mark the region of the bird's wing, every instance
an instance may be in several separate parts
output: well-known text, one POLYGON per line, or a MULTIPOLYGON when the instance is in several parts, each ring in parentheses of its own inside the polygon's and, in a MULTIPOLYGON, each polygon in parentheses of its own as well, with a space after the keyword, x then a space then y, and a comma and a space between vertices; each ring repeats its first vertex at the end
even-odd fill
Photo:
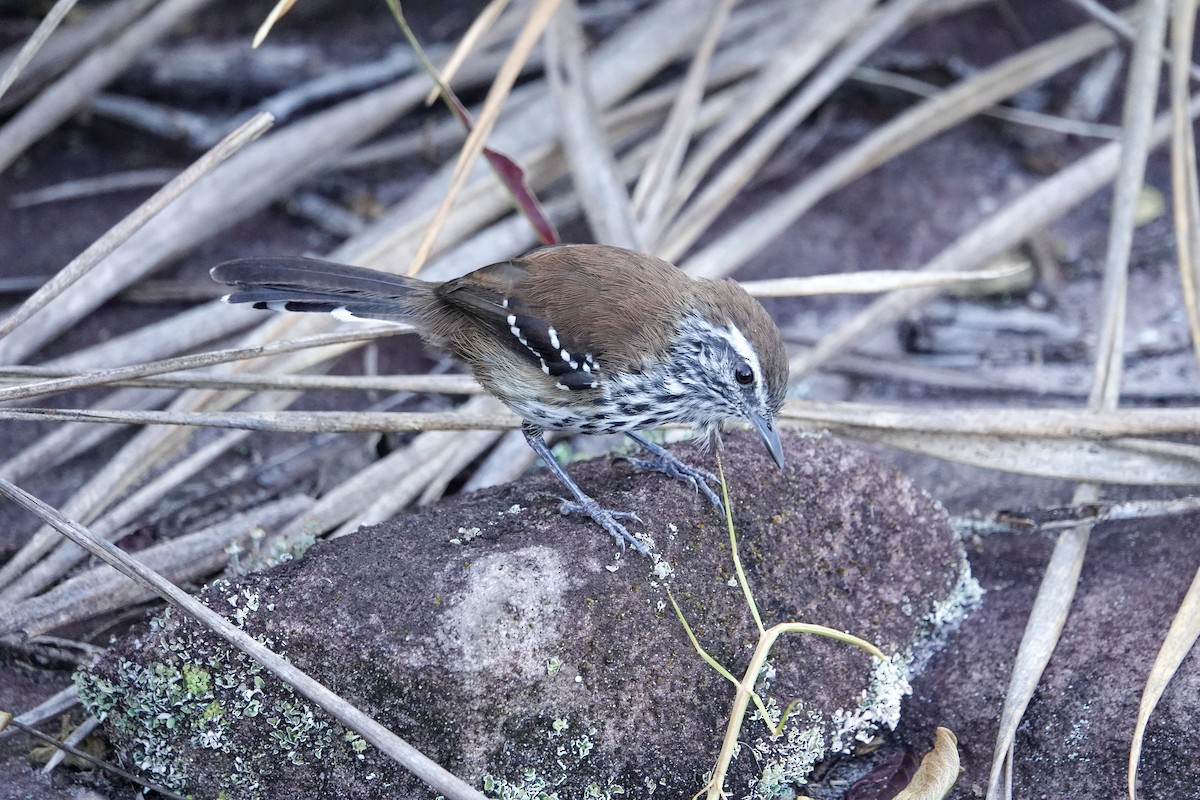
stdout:
POLYGON ((481 268, 460 278, 449 281, 436 290, 437 295, 479 323, 491 328, 517 353, 527 358, 561 387, 570 390, 596 389, 599 384, 601 354, 587 343, 555 326, 562 324, 546 306, 529 302, 530 265, 526 260, 514 259, 481 268))

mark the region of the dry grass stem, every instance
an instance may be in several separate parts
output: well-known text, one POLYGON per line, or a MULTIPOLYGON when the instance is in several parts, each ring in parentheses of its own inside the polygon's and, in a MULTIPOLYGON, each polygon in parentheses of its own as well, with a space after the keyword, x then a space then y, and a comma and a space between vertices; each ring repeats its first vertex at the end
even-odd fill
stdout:
MULTIPOLYGON (((71 684, 43 701, 33 708, 21 713, 12 719, 27 726, 34 726, 39 725, 60 715, 77 705, 78 701, 74 684, 71 684)), ((0 726, 0 739, 10 734, 13 729, 0 726)))
POLYGON ((0 388, 0 402, 8 402, 35 397, 51 395, 82 388, 108 385, 137 378, 209 366, 252 358, 260 358, 314 348, 347 343, 359 343, 393 336, 411 331, 411 326, 395 324, 382 327, 361 328, 244 347, 212 351, 66 377, 50 379, 0 388))
POLYGON ((450 180, 450 185, 427 230, 407 271, 411 275, 416 274, 428 259, 445 222, 478 157, 482 152, 506 99, 530 54, 558 7, 560 0, 538 0, 507 56, 497 72, 485 101, 471 132, 464 143, 450 180))
POLYGON ((259 114, 249 120, 215 146, 97 240, 29 297, 11 314, 0 322, 0 337, 6 336, 84 275, 150 220, 221 163, 266 132, 274 122, 269 114, 259 114))
POLYGON ((103 367, 118 367, 158 360, 218 342, 262 322, 262 314, 254 309, 214 301, 201 304, 173 316, 141 326, 99 342, 42 362, 39 366, 52 370, 60 370, 67 374, 93 373, 103 367))
MULTIPOLYGON (((94 447, 122 429, 124 426, 99 426, 80 423, 58 426, 46 435, 0 464, 0 477, 16 482, 36 472, 48 470, 94 447)), ((89 407, 94 408, 129 410, 154 408, 163 405, 166 400, 161 393, 147 390, 120 390, 101 398, 89 407)))
MULTIPOLYGON (((926 272, 964 270, 984 264, 1057 219, 1113 179, 1119 165, 1120 143, 1114 142, 1105 145, 1034 187, 966 233, 919 269, 926 272)), ((794 377, 806 374, 840 353, 853 348, 865 340, 870 333, 894 322, 906 313, 939 293, 934 288, 892 294, 877 300, 827 335, 810 351, 791 360, 791 372, 794 377)), ((1156 120, 1149 142, 1154 148, 1165 142, 1170 130, 1170 117, 1165 115, 1156 120)), ((1193 116, 1200 112, 1200 98, 1193 98, 1191 109, 1193 116)))
POLYGON ((11 483, 0 480, 0 492, 123 574, 152 590, 169 603, 198 621, 212 632, 249 656, 349 729, 354 731, 438 792, 453 800, 485 800, 479 792, 445 770, 363 712, 261 644, 248 634, 158 574, 110 543, 93 535, 90 531, 11 483))
POLYGON ((817 63, 865 18, 872 5, 868 0, 821 0, 806 13, 800 5, 792 4, 780 19, 771 23, 791 29, 789 40, 782 46, 762 50, 775 54, 762 64, 755 79, 744 81, 738 92, 737 106, 740 113, 727 115, 713 133, 697 144, 695 153, 688 159, 674 184, 666 212, 669 218, 675 217, 717 160, 736 143, 807 75, 817 63))
MULTIPOLYGON (((1200 194, 1197 187, 1197 164, 1193 129, 1188 107, 1190 80, 1193 74, 1191 58, 1197 13, 1197 0, 1174 0, 1172 4, 1170 92, 1174 124, 1171 145, 1175 232, 1184 303, 1188 318, 1194 356, 1200 359, 1200 300, 1196 294, 1200 269, 1200 194)), ((1200 571, 1197 571, 1155 658, 1142 693, 1130 748, 1127 769, 1127 790, 1131 800, 1136 800, 1137 775, 1147 724, 1162 694, 1200 635, 1200 571)))
POLYGON ((102 760, 67 743, 23 723, 17 718, 5 721, 14 729, 20 730, 38 740, 53 747, 66 752, 83 761, 91 764, 105 771, 110 772, 137 785, 158 793, 173 800, 189 800, 186 797, 164 787, 148 782, 133 774, 102 760))
MULTIPOLYGON (((236 431, 207 444, 169 465, 163 472, 147 482, 93 522, 93 532, 115 543, 132 531, 127 526, 154 507, 168 494, 243 440, 249 433, 245 431, 236 431)), ((59 579, 86 556, 85 552, 66 541, 60 541, 55 549, 38 563, 33 565, 0 592, 0 602, 12 603, 34 595, 59 579)))
POLYGON ((509 412, 481 414, 469 414, 457 412, 379 412, 241 411, 236 412, 164 411, 110 411, 86 409, 9 408, 0 410, 0 419, 31 421, 53 421, 182 426, 298 433, 359 433, 494 429, 516 428, 521 420, 509 412))
MULTIPOLYGON (((980 111, 981 115, 1007 122, 1070 136, 1111 140, 1120 139, 1121 131, 1119 126, 1103 124, 1023 109, 997 105, 980 111)), ((887 72, 862 65, 849 76, 854 80, 872 85, 890 88, 927 99, 932 98, 942 91, 941 87, 904 75, 887 72)))
POLYGON ((922 409, 842 402, 824 403, 791 399, 785 403, 779 418, 813 425, 846 424, 883 430, 975 434, 1000 437, 1018 436, 1031 437, 1072 438, 1091 440, 1136 436, 1159 436, 1194 432, 1200 425, 1200 407, 1180 408, 1131 408, 1115 410, 1003 408, 948 409, 944 408, 922 409))
POLYGON ((1148 486, 1200 485, 1200 448, 1192 446, 1188 452, 1162 452, 1151 439, 1120 439, 1098 443, 1084 439, 999 437, 989 434, 942 434, 831 424, 824 428, 835 434, 953 462, 1003 472, 1051 479, 1148 486))
POLYGON ((57 0, 30 37, 7 65, 0 77, 0 99, 4 96, 19 76, 76 4, 77 0, 57 0))
POLYGON ((1136 800, 1137 773, 1147 725, 1150 717, 1167 686, 1200 636, 1200 569, 1195 575, 1174 617, 1152 666, 1142 693, 1132 739, 1127 770, 1127 787, 1130 800, 1136 800))
POLYGON ((595 241, 635 249, 645 249, 625 184, 606 138, 590 84, 589 72, 585 59, 587 45, 579 20, 577 8, 573 0, 565 0, 547 34, 548 81, 560 115, 560 135, 576 191, 595 241))
POLYGON ((131 170, 90 178, 70 180, 32 191, 13 194, 10 201, 10 208, 25 208, 37 205, 57 202, 128 190, 162 186, 178 176, 175 170, 150 168, 152 169, 131 170))
MULTIPOLYGON (((156 0, 117 0, 102 6, 90 8, 86 15, 58 29, 45 45, 40 48, 18 77, 17 81, 0 101, 0 111, 9 112, 32 96, 47 83, 79 61, 103 42, 110 40, 143 15, 156 0)), ((21 49, 14 46, 0 55, 0 67, 7 69, 17 57, 21 49)))
MULTIPOLYGON (((89 716, 76 727, 62 742, 69 747, 75 747, 99 727, 100 723, 99 719, 93 716, 89 716)), ((63 762, 69 753, 67 749, 58 749, 51 757, 41 771, 43 775, 50 775, 63 762)))
MULTIPOLYGON (((441 83, 448 85, 453 81, 455 75, 471 51, 478 46, 485 35, 493 26, 510 3, 510 0, 491 0, 476 16, 444 65, 439 71, 441 83)), ((440 86, 435 86, 426 96, 424 102, 427 107, 436 101, 440 91, 440 86)))
POLYGON ((1183 56, 1192 52, 1197 6, 1195 0, 1174 0, 1171 46, 1175 56, 1170 74, 1170 85, 1173 126, 1171 142, 1172 178, 1174 202, 1175 242, 1178 255, 1184 305, 1188 318, 1193 351, 1200 359, 1200 191, 1197 186, 1197 161, 1192 121, 1188 111, 1190 75, 1188 62, 1183 56))
MULTIPOLYGON (((763 126, 763 130, 740 148, 738 153, 666 230, 663 236, 663 251, 667 260, 675 260, 692 245, 768 160, 778 147, 866 58, 900 30, 923 0, 897 0, 868 16, 863 26, 785 106, 763 126)), ((842 3, 835 14, 840 18, 867 11, 864 6, 842 3)), ((847 32, 839 26, 832 30, 831 45, 847 32)))
POLYGON ((278 0, 265 19, 260 25, 256 32, 252 42, 252 47, 257 48, 261 45, 275 25, 295 4, 296 0, 278 0))
POLYGON ((995 513, 987 520, 955 519, 955 529, 982 533, 999 532, 1028 532, 1033 530, 1050 531, 1074 526, 1084 522, 1095 524, 1120 521, 1143 520, 1191 514, 1200 512, 1200 495, 1167 500, 1139 500, 1123 502, 1102 502, 1073 506, 1009 510, 995 513))
POLYGON ((747 292, 756 297, 779 297, 842 294, 868 294, 929 287, 958 288, 1000 279, 1010 278, 1024 271, 1025 266, 1012 266, 974 272, 943 272, 939 273, 888 271, 860 271, 837 274, 741 282, 747 292))
MULTIPOLYGON (((46 592, 7 607, 0 628, 0 637, 15 633, 30 637, 128 607, 156 597, 154 593, 106 565, 101 565, 70 578, 46 592)), ((199 580, 224 567, 229 559, 229 549, 232 544, 246 545, 256 529, 275 530, 310 507, 313 501, 305 496, 293 496, 269 503, 245 512, 235 514, 217 524, 138 551, 137 556, 142 563, 177 583, 199 580)))
MULTIPOLYGON (((112 385, 172 389, 200 388, 213 389, 271 391, 300 391, 417 392, 437 394, 464 395, 480 394, 484 389, 469 375, 434 375, 428 374, 359 376, 355 375, 308 375, 238 374, 207 372, 192 372, 175 375, 163 375, 120 382, 112 385)), ((30 377, 63 377, 75 374, 63 370, 38 367, 0 367, 0 381, 21 381, 30 377)))
MULTIPOLYGON (((1138 28, 1126 90, 1122 122, 1123 136, 1112 207, 1101 300, 1102 326, 1096 350, 1095 372, 1087 409, 1096 413, 1117 409, 1122 371, 1128 268, 1135 218, 1135 204, 1143 185, 1145 162, 1154 144, 1154 114, 1168 9, 1166 0, 1147 0, 1138 28)), ((1078 582, 1092 526, 1084 524, 1060 533, 1037 595, 1017 653, 1003 707, 989 781, 987 800, 1006 800, 1011 797, 1011 781, 1004 778, 1013 755, 1016 730, 1062 633, 1078 582)), ((1096 502, 1100 496, 1096 483, 1082 483, 1075 491, 1073 504, 1096 502)))
POLYGON ((211 0, 163 0, 109 44, 95 51, 29 103, 0 129, 0 172, 4 171, 22 152, 84 105, 88 99, 117 76, 154 41, 164 35, 180 22, 205 6, 211 0))
POLYGON ((424 506, 435 502, 443 497, 452 480, 466 469, 477 459, 486 454, 506 434, 502 432, 489 430, 466 433, 459 436, 459 440, 455 443, 453 456, 424 488, 416 501, 417 505, 424 506))
POLYGON ((671 190, 678 176, 688 144, 692 136, 697 115, 705 90, 713 56, 730 13, 739 0, 713 0, 713 9, 708 15, 708 26, 692 60, 662 132, 633 193, 632 200, 633 211, 639 219, 640 239, 645 242, 656 242, 661 231, 661 219, 671 190))
POLYGON ((264 206, 325 166, 346 148, 374 134, 398 114, 418 103, 426 88, 425 76, 415 76, 344 102, 277 131, 243 150, 203 179, 196 187, 166 209, 35 317, 0 342, 0 363, 18 363, 123 289, 219 231, 264 206))
MULTIPOLYGON (((1025 50, 925 101, 877 130, 750 217, 723 234, 685 262, 692 274, 716 278, 730 273, 792 225, 797 218, 830 193, 920 143, 1006 98, 1097 52, 1114 41, 1114 35, 1097 25, 1090 25, 1025 50)), ((674 227, 682 229, 677 237, 669 233, 668 253, 682 252, 704 228, 681 217, 674 227)), ((733 197, 727 194, 713 200, 722 207, 733 197)), ((716 180, 705 193, 715 192, 716 180)), ((699 209, 702 198, 693 205, 699 209)))

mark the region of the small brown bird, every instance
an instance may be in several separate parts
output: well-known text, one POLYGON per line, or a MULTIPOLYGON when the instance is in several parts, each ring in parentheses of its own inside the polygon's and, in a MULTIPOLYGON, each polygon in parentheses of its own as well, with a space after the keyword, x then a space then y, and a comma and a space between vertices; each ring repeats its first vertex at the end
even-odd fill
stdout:
POLYGON ((699 428, 715 444, 722 421, 733 418, 750 422, 781 469, 785 461, 774 425, 788 382, 788 360, 777 328, 763 307, 732 280, 692 279, 668 262, 634 251, 606 245, 561 245, 539 248, 521 257, 487 266, 443 284, 301 257, 246 259, 223 263, 211 271, 215 280, 238 288, 225 300, 283 311, 328 312, 339 318, 412 322, 428 345, 464 360, 482 386, 523 419, 522 430, 531 447, 574 495, 574 502, 564 501, 564 510, 585 512, 618 540, 647 552, 617 519, 637 515, 604 509, 576 485, 554 458, 542 438, 544 429, 586 433, 626 433, 651 453, 652 459, 630 461, 692 483, 720 508, 721 502, 708 484, 713 475, 687 466, 636 432, 667 423, 687 423, 699 428))

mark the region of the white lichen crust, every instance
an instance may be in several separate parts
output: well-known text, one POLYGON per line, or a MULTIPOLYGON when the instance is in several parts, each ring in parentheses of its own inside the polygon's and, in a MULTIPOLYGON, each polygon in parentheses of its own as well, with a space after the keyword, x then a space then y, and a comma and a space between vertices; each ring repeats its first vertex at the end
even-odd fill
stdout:
MULTIPOLYGON (((778 736, 764 735, 753 740, 750 747, 760 765, 759 773, 747 796, 751 800, 795 797, 795 787, 806 784, 811 770, 828 756, 851 751, 857 743, 869 742, 883 727, 893 731, 900 721, 901 702, 911 692, 910 677, 933 653, 944 639, 981 600, 983 591, 973 575, 964 556, 956 586, 923 616, 912 646, 886 659, 872 659, 872 671, 856 705, 850 709, 838 709, 827 719, 800 704, 794 707, 783 730, 778 736)), ((775 699, 767 699, 765 703, 772 726, 777 725, 780 713, 775 699)), ((764 726, 757 711, 746 725, 764 726)))

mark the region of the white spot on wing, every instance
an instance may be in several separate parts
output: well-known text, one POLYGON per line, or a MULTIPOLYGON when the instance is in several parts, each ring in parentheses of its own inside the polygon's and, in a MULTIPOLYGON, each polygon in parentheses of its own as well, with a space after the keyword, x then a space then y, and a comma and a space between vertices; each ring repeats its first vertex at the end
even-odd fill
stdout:
POLYGON ((347 309, 344 307, 339 307, 330 312, 334 318, 343 321, 363 321, 363 318, 357 317, 347 309))
POLYGON ((548 334, 551 345, 554 349, 559 349, 560 345, 557 333, 555 328, 551 326, 548 329, 548 334))

